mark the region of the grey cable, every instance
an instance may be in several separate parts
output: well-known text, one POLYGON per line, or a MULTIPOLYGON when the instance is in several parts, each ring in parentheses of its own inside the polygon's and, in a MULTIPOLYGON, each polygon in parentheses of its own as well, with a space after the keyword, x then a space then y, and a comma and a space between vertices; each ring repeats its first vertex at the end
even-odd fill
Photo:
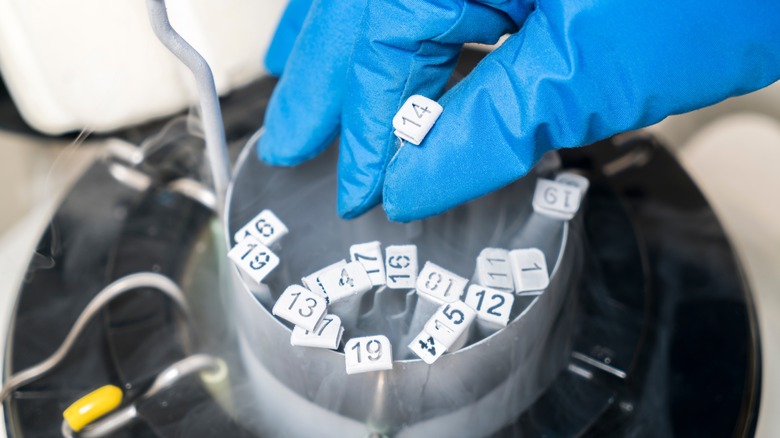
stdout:
POLYGON ((220 217, 224 217, 225 196, 229 182, 230 167, 219 100, 211 69, 205 59, 174 30, 169 21, 164 0, 147 0, 147 6, 153 31, 160 41, 183 63, 190 69, 194 76, 198 90, 199 101, 206 142, 206 146, 215 189, 220 217))
POLYGON ((0 402, 4 401, 12 391, 43 376, 61 363, 90 320, 108 303, 115 298, 129 291, 140 288, 154 288, 164 293, 176 303, 184 315, 188 316, 189 312, 184 295, 179 286, 167 277, 157 273, 149 272, 128 275, 113 282, 100 291, 88 304, 82 312, 59 348, 47 359, 33 366, 12 375, 5 381, 0 392, 0 402))

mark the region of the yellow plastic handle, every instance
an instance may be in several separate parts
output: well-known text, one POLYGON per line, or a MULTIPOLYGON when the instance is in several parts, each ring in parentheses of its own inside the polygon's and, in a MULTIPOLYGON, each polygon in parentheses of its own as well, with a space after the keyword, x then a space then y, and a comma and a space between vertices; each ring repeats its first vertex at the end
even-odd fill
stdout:
POLYGON ((78 432, 97 419, 114 410, 121 404, 123 395, 121 389, 113 385, 106 385, 89 393, 70 405, 63 413, 63 417, 73 431, 78 432))

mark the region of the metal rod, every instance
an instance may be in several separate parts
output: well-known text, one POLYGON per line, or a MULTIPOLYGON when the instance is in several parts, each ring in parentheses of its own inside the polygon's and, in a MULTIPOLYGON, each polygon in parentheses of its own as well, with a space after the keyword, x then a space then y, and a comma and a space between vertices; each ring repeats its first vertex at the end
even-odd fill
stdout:
POLYGON ((165 0, 147 0, 147 6, 153 31, 160 41, 183 63, 190 69, 194 76, 197 85, 201 117, 205 133, 207 153, 214 183, 218 214, 223 218, 225 201, 225 194, 229 183, 230 167, 219 100, 212 72, 206 60, 173 29, 169 21, 165 4, 165 0))
MULTIPOLYGON (((91 319, 113 299, 130 291, 141 288, 154 288, 164 293, 177 304, 183 315, 188 317, 189 313, 186 300, 182 291, 177 284, 168 278, 160 274, 152 272, 141 272, 128 275, 112 282, 99 292, 88 304, 79 316, 62 343, 54 353, 42 362, 9 376, 4 382, 0 394, 0 402, 4 401, 13 391, 20 387, 38 379, 49 372, 60 364, 69 352, 91 319)), ((188 351, 189 346, 185 346, 188 351)))

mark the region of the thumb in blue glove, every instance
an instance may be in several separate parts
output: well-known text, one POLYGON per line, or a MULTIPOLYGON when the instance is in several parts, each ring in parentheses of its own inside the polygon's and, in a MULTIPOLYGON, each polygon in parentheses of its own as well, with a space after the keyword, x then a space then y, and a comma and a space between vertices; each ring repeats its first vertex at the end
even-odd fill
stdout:
MULTIPOLYGON (((391 219, 405 221, 432 215, 506 185, 525 174, 546 150, 588 144, 616 133, 649 125, 671 114, 684 112, 765 86, 780 78, 780 3, 751 0, 735 8, 724 1, 580 1, 540 0, 535 10, 525 1, 484 1, 385 0, 369 2, 346 18, 353 20, 361 13, 360 30, 346 39, 353 55, 331 54, 330 63, 339 58, 339 71, 329 71, 339 79, 337 115, 326 122, 315 122, 317 130, 327 126, 335 137, 337 123, 342 123, 339 206, 341 214, 354 217, 380 200, 377 183, 384 179, 384 207, 391 219), (437 99, 463 41, 489 42, 513 28, 521 28, 440 101, 445 111, 420 147, 405 146, 398 150, 389 122, 409 94, 421 94, 437 99)), ((304 73, 304 64, 298 61, 308 28, 323 25, 312 12, 293 52, 285 74, 296 87, 322 82, 321 72, 304 73)), ((286 129, 283 125, 305 115, 291 106, 278 106, 273 101, 266 122, 267 133, 286 129)), ((297 158, 306 155, 299 146, 280 147, 272 137, 263 139, 261 150, 273 156, 280 151, 297 158)), ((307 99, 290 88, 280 88, 276 95, 286 101, 307 99)), ((318 59, 317 51, 309 50, 308 59, 318 59)))

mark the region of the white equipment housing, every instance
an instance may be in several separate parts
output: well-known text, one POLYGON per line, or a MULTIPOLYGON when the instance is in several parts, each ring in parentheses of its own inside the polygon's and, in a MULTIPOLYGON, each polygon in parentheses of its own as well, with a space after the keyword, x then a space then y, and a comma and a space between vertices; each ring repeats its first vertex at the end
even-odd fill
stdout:
MULTIPOLYGON (((143 122, 179 111, 196 102, 195 85, 190 72, 157 40, 150 27, 145 2, 136 0, 79 0, 57 1, 35 0, 0 0, 0 71, 11 95, 23 117, 33 128, 48 134, 58 134, 85 129, 104 132, 143 122)), ((255 79, 264 73, 263 58, 286 2, 281 0, 167 0, 172 26, 211 64, 219 94, 224 94, 255 79)))

